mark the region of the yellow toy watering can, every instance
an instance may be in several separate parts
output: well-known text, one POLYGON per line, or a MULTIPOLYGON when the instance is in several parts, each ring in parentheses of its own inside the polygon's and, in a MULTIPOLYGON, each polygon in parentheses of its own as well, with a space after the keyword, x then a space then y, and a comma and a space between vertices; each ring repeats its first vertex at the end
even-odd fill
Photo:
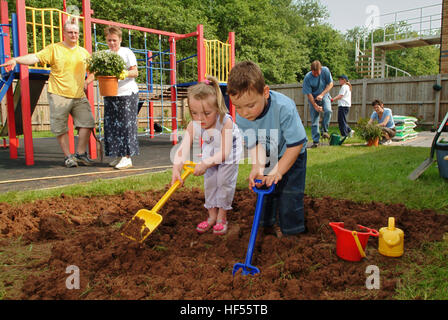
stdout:
POLYGON ((384 227, 379 230, 379 246, 378 251, 383 255, 391 257, 398 257, 403 255, 404 249, 404 232, 400 229, 395 227, 395 221, 394 217, 389 217, 388 222, 388 227, 384 227))
MULTIPOLYGON (((137 241, 141 243, 156 229, 163 219, 161 215, 157 213, 171 196, 177 189, 180 185, 180 180, 176 181, 162 197, 153 208, 152 210, 140 209, 126 226, 121 234, 126 237, 132 240, 137 241)), ((181 176, 181 179, 184 180, 193 172, 196 164, 189 161, 184 164, 183 168, 185 170, 181 176)))

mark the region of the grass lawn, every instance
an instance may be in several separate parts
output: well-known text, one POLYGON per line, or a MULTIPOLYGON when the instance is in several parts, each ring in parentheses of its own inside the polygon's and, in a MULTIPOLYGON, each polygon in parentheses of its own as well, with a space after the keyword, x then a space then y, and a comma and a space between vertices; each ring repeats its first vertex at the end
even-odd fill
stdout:
MULTIPOLYGON (((448 214, 448 181, 440 178, 436 163, 427 169, 421 177, 415 181, 408 180, 407 176, 427 158, 429 153, 428 148, 393 146, 366 147, 361 145, 346 146, 346 143, 362 143, 358 138, 352 138, 341 146, 322 147, 308 150, 307 176, 305 194, 314 197, 327 196, 364 202, 402 203, 412 209, 433 209, 444 214, 448 214)), ((421 249, 412 254, 403 273, 400 289, 397 293, 397 299, 448 299, 448 285, 446 280, 448 276, 448 238, 443 242, 425 244, 421 249), (429 262, 422 267, 412 262, 413 259, 429 262)), ((73 196, 118 194, 128 190, 142 191, 163 189, 170 180, 172 171, 168 170, 164 172, 147 174, 119 179, 99 180, 77 186, 35 191, 0 193, 0 202, 17 203, 58 196, 62 193, 73 196)), ((247 188, 247 179, 250 169, 250 164, 241 164, 237 185, 238 189, 247 188)), ((191 176, 186 181, 186 187, 196 187, 203 188, 203 178, 191 176)), ((332 128, 330 132, 337 132, 337 128, 332 128)))

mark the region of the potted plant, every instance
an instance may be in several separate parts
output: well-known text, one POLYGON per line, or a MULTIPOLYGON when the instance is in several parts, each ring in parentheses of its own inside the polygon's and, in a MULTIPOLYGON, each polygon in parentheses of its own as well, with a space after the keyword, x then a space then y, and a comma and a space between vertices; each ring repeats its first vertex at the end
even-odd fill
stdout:
POLYGON ((376 121, 370 124, 368 123, 369 119, 363 118, 362 118, 358 120, 356 133, 358 136, 366 141, 368 146, 378 146, 379 142, 379 140, 382 136, 382 131, 380 127, 378 126, 378 122, 376 121))
POLYGON ((98 79, 100 92, 101 96, 116 96, 118 88, 118 79, 120 75, 126 66, 124 60, 117 53, 107 50, 103 50, 92 53, 92 56, 87 59, 87 69, 90 73, 94 73, 96 78, 98 79))

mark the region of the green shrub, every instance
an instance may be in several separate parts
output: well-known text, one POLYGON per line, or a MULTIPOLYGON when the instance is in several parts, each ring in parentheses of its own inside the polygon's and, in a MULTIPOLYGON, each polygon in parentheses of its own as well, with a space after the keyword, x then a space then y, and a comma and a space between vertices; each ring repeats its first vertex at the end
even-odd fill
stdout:
POLYGON ((381 138, 382 136, 382 131, 381 127, 378 126, 378 122, 376 121, 370 124, 368 123, 369 119, 365 118, 360 118, 357 123, 356 130, 356 135, 359 135, 358 136, 366 141, 372 140, 376 138, 381 138))
POLYGON ((94 73, 96 77, 97 76, 114 76, 118 78, 126 66, 124 61, 121 56, 114 52, 106 50, 102 50, 93 53, 92 56, 87 59, 87 69, 90 73, 94 73))

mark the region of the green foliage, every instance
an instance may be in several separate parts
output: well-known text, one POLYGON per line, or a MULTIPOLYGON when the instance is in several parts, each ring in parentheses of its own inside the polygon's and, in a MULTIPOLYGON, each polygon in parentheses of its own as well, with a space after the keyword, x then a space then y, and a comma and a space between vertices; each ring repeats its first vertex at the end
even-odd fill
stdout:
MULTIPOLYGON (((386 37, 380 29, 371 33, 363 27, 357 27, 343 34, 336 30, 326 23, 330 11, 318 0, 206 0, 156 0, 149 2, 145 0, 122 1, 108 0, 91 0, 91 5, 95 18, 113 21, 181 34, 195 32, 198 24, 204 25, 205 38, 209 40, 217 39, 225 43, 231 30, 236 34, 236 61, 252 60, 259 64, 264 73, 267 83, 271 84, 300 82, 309 70, 310 63, 316 59, 329 68, 334 77, 342 73, 347 74, 350 79, 362 78, 355 70, 355 43, 358 38, 365 39, 369 49, 371 35, 376 42, 386 37)), ((388 50, 386 56, 386 63, 415 75, 428 75, 438 73, 439 49, 436 45, 398 50, 388 50)), ((178 82, 191 82, 197 80, 196 57, 178 63, 177 70, 178 82)), ((176 41, 177 60, 193 56, 197 53, 195 38, 176 41)), ((128 30, 123 30, 123 45, 139 49, 145 48, 144 33, 132 30, 132 43, 129 43, 128 30)), ((27 0, 27 6, 62 9, 63 0, 27 0)), ((398 31, 398 39, 413 31, 404 23, 386 29, 386 36, 398 31)), ((147 44, 148 50, 159 51, 159 36, 148 34, 147 44)), ((153 63, 159 63, 163 66, 168 60, 168 55, 161 55, 153 58, 153 63)), ((169 77, 153 74, 154 82, 168 84, 169 77)), ((103 32, 104 26, 96 24, 98 41, 105 42, 103 32)), ((168 37, 161 37, 161 52, 169 49, 168 37)), ((67 5, 75 5, 82 11, 82 1, 67 0, 67 5)), ((15 1, 8 1, 9 12, 15 12, 15 1)), ((138 82, 144 81, 144 72, 140 72, 138 82)), ((29 47, 32 47, 31 31, 29 30, 29 47)), ((41 41, 41 37, 37 36, 37 47, 41 41)), ((138 59, 143 60, 143 55, 136 54, 138 59)))
POLYGON ((369 119, 365 118, 360 118, 357 123, 357 125, 355 131, 358 136, 366 141, 372 140, 376 138, 381 138, 382 134, 382 130, 381 129, 378 125, 378 121, 373 121, 373 123, 368 123, 369 119))
POLYGON ((114 76, 118 78, 123 70, 125 69, 125 63, 121 56, 114 52, 105 50, 101 50, 93 53, 92 56, 87 59, 87 69, 90 73, 94 73, 96 77, 97 76, 114 76))

